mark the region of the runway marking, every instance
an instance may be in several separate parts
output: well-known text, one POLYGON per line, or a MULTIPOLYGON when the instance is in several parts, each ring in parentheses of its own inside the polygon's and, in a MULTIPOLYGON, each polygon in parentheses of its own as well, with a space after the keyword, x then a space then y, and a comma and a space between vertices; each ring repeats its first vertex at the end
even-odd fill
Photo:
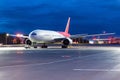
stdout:
POLYGON ((77 57, 69 59, 61 60, 54 61, 50 62, 43 63, 39 63, 27 64, 14 65, 4 66, 0 66, 0 70, 2 68, 9 68, 16 67, 29 66, 34 66, 39 65, 39 66, 51 64, 57 63, 70 61, 79 59, 92 56, 93 55, 86 55, 88 56, 81 57, 77 57))
POLYGON ((95 72, 93 71, 104 72, 120 72, 120 69, 72 69, 75 71, 90 71, 93 72, 91 71, 95 72))
POLYGON ((88 49, 93 50, 107 50, 105 49, 110 50, 119 50, 119 47, 108 47, 110 46, 106 47, 102 46, 101 47, 97 46, 76 46, 78 47, 74 46, 73 48, 69 48, 65 49, 55 47, 53 48, 49 48, 45 49, 41 48, 33 49, 35 48, 26 49, 23 47, 0 47, 0 51, 3 50, 3 51, 6 50, 72 50, 70 49, 75 50, 84 50, 88 49))
POLYGON ((71 58, 73 59, 61 60, 51 62, 41 63, 30 64, 26 64, 16 65, 5 66, 1 66, 0 68, 7 68, 10 67, 8 68, 13 67, 19 67, 24 66, 28 66, 33 65, 31 66, 41 65, 39 66, 50 64, 56 63, 69 61, 74 60, 79 58, 71 58))
MULTIPOLYGON (((78 57, 77 57, 69 59, 60 60, 48 62, 42 63, 32 63, 28 64, 30 63, 26 64, 14 65, 10 65, 0 66, 0 70, 2 68, 8 68, 17 67, 30 66, 37 66, 38 65, 39 66, 51 64, 57 63, 70 61, 84 58, 90 57, 95 55, 99 55, 97 54, 92 55, 94 54, 85 56, 80 57, 82 56, 78 57)), ((79 69, 80 70, 82 71, 83 70, 85 71, 85 69, 79 69)), ((103 54, 107 52, 102 52, 104 53, 100 53, 103 54)), ((77 69, 73 69, 76 70, 77 70, 77 69)), ((87 69, 86 70, 87 72, 87 69)), ((92 71, 92 70, 91 69, 91 71, 92 71)), ((94 71, 95 71, 95 70, 94 69, 94 71)), ((96 71, 97 71, 97 70, 96 69, 96 71)))

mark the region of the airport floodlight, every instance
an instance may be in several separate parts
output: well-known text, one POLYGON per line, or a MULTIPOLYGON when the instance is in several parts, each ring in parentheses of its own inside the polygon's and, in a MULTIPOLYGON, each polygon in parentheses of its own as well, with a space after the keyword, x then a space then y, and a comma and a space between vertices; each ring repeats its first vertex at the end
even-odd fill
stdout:
POLYGON ((9 36, 8 32, 6 35, 7 36, 9 36))
POLYGON ((24 35, 22 34, 16 34, 17 37, 22 37, 24 35))
POLYGON ((6 46, 7 44, 7 39, 10 34, 7 33, 5 37, 6 41, 6 46))

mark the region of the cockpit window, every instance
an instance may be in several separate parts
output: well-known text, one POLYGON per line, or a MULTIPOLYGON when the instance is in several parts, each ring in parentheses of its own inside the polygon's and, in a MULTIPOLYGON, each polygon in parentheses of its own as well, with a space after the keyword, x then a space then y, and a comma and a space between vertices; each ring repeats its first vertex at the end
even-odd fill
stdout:
POLYGON ((37 35, 34 31, 31 35, 37 35))

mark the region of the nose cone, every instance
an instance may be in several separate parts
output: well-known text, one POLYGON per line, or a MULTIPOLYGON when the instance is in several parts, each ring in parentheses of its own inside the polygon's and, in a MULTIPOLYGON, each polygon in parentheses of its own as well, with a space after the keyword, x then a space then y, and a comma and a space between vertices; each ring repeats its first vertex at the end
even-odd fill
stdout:
POLYGON ((32 35, 30 36, 36 36, 38 34, 34 32, 30 34, 32 35))
POLYGON ((29 35, 29 39, 32 41, 36 41, 37 36, 37 32, 36 31, 32 31, 29 35))

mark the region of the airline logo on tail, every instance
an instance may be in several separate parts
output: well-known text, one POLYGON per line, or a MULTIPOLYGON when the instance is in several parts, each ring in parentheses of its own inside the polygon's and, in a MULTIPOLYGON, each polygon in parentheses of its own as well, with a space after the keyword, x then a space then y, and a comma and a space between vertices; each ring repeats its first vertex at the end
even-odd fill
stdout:
POLYGON ((70 22, 70 18, 69 16, 68 21, 66 25, 65 33, 69 33, 70 22))
POLYGON ((66 37, 70 37, 69 31, 70 23, 70 18, 69 16, 68 21, 66 25, 65 31, 63 32, 58 32, 61 34, 65 36, 66 37))

